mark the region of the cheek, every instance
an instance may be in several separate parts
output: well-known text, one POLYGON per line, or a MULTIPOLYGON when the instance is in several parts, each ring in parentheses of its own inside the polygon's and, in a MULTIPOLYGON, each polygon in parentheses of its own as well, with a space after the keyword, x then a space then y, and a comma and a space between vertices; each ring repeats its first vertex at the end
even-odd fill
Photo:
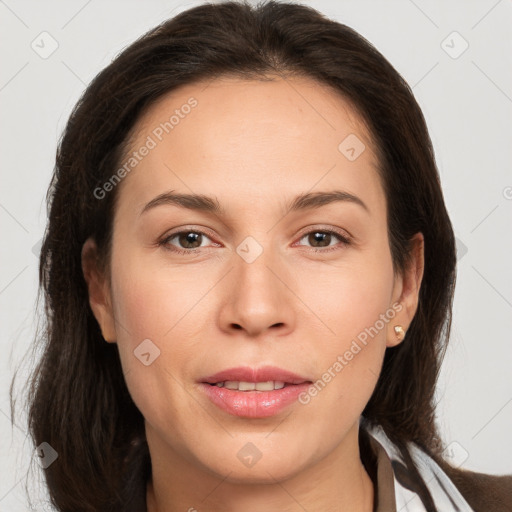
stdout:
POLYGON ((204 347, 199 346, 205 337, 199 316, 211 316, 207 302, 203 300, 211 285, 186 268, 180 269, 149 266, 143 258, 125 253, 123 258, 112 259, 116 264, 112 265, 112 290, 114 313, 116 321, 117 343, 126 383, 132 398, 143 415, 156 423, 160 422, 171 428, 167 423, 172 416, 177 424, 185 412, 189 413, 189 398, 183 388, 182 382, 187 379, 191 372, 189 368, 194 355, 204 353, 204 347))
POLYGON ((303 329, 316 339, 317 346, 310 346, 312 356, 315 360, 315 366, 321 373, 317 382, 308 395, 303 397, 303 404, 310 404, 319 417, 323 416, 320 409, 329 408, 333 413, 343 411, 343 415, 355 417, 363 410, 373 391, 379 376, 386 347, 387 335, 396 312, 390 303, 393 289, 393 271, 390 257, 386 258, 385 253, 382 257, 352 265, 329 273, 318 273, 314 280, 315 287, 303 285, 299 292, 301 297, 307 297, 307 304, 313 313, 309 318, 305 319, 303 329))
POLYGON ((167 369, 170 375, 161 374, 149 376, 150 379, 171 380, 170 374, 183 374, 190 363, 190 355, 199 351, 198 346, 204 338, 204 328, 202 333, 200 316, 209 315, 205 308, 207 303, 200 300, 208 290, 205 281, 193 277, 189 278, 183 272, 150 272, 143 264, 118 268, 117 283, 114 289, 114 312, 116 319, 117 342, 122 363, 126 371, 154 359, 155 365, 167 369), (141 355, 149 352, 149 356, 145 355, 146 361, 141 355))
POLYGON ((173 333, 188 324, 188 315, 193 314, 196 306, 203 310, 203 305, 198 304, 207 292, 208 287, 204 279, 200 279, 195 273, 186 268, 168 268, 148 265, 144 258, 135 256, 124 258, 117 266, 113 276, 114 313, 121 329, 120 336, 121 341, 136 344, 147 338, 157 340, 167 341, 172 338, 173 333))
MULTIPOLYGON (((296 281, 295 291, 308 307, 310 312, 301 328, 308 330, 307 323, 313 320, 318 333, 332 342, 328 345, 338 345, 338 348, 343 348, 343 344, 357 337, 360 333, 373 326, 391 307, 390 301, 393 293, 394 280, 391 256, 383 251, 382 256, 376 257, 371 254, 353 258, 335 266, 331 265, 316 271, 306 279, 307 270, 302 272, 301 279, 296 281)), ((385 331, 380 321, 377 326, 379 331, 385 331)))

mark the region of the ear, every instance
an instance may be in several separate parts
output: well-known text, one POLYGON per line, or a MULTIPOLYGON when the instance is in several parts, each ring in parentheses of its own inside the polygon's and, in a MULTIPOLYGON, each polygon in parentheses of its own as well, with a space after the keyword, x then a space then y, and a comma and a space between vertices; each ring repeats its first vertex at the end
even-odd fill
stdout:
POLYGON ((116 342, 116 338, 115 324, 111 304, 112 304, 110 288, 107 279, 100 270, 97 245, 92 238, 88 238, 82 247, 81 260, 84 277, 87 284, 90 305, 94 315, 99 325, 104 339, 108 342, 116 342))
POLYGON ((406 333, 412 321, 417 309, 419 300, 419 293, 424 271, 424 238, 422 233, 418 232, 411 238, 411 251, 410 260, 406 268, 402 274, 395 277, 395 281, 393 289, 393 297, 392 304, 400 303, 395 309, 397 312, 393 320, 388 323, 387 341, 386 346, 391 347, 395 346, 403 341, 404 336, 396 333, 394 327, 401 326, 405 334, 406 333))

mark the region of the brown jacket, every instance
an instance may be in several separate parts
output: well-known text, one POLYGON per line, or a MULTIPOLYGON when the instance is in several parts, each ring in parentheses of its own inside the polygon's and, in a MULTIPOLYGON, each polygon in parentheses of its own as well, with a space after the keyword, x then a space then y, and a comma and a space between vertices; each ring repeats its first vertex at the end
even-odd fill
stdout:
POLYGON ((486 474, 459 469, 455 469, 447 464, 438 461, 439 464, 455 485, 475 512, 512 512, 512 475, 495 476, 486 474))
MULTIPOLYGON (((437 457, 433 459, 447 475, 474 512, 512 512, 512 474, 499 476, 491 475, 455 468, 444 460, 437 457)), ((360 440, 361 458, 374 484, 375 491, 375 503, 374 512, 399 512, 396 507, 394 483, 394 477, 398 477, 402 485, 411 489, 421 495, 421 490, 414 475, 406 468, 400 473, 400 466, 393 462, 379 442, 368 434, 364 429, 360 429, 360 440)))

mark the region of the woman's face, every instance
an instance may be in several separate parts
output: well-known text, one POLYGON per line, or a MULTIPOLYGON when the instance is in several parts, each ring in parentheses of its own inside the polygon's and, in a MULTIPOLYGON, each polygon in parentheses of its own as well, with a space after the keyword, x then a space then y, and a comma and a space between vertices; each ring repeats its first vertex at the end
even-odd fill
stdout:
POLYGON ((97 287, 89 281, 92 307, 107 340, 117 342, 127 385, 144 418, 153 459, 160 457, 236 481, 264 482, 293 475, 339 450, 354 449, 359 418, 376 385, 386 347, 400 342, 393 328, 397 323, 407 329, 415 310, 419 280, 394 275, 387 234, 386 199, 378 175, 374 144, 356 112, 338 94, 315 82, 302 78, 263 82, 225 78, 181 87, 154 104, 138 123, 117 186, 118 200, 115 213, 110 278, 97 287), (290 381, 283 389, 238 391, 205 383, 209 376, 214 381, 290 381), (208 201, 191 199, 173 200, 169 194, 208 196, 208 201), (243 371, 216 376, 218 372, 243 367, 243 371), (275 368, 298 375, 295 382, 275 368), (258 370, 273 367, 268 373, 258 370))

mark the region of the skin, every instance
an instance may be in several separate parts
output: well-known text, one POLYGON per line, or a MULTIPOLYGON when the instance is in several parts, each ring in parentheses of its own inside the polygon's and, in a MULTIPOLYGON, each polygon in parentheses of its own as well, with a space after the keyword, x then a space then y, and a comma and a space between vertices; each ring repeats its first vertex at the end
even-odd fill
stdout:
POLYGON ((423 270, 423 235, 415 235, 410 267, 401 275, 394 274, 387 233, 386 198, 378 175, 374 144, 358 113, 337 93, 309 79, 295 77, 264 82, 225 77, 212 82, 191 84, 172 91, 147 110, 136 125, 130 151, 140 148, 154 129, 192 96, 199 102, 118 185, 110 274, 101 273, 94 239, 86 241, 82 254, 91 307, 107 342, 117 343, 128 389, 144 417, 154 476, 146 489, 149 512, 192 511, 310 511, 373 511, 374 489, 360 458, 358 443, 358 420, 376 385, 386 348, 401 343, 392 327, 400 324, 406 332, 416 311, 423 270), (271 418, 250 419, 232 416, 211 403, 200 390, 196 380, 230 367, 274 365, 297 373, 315 382, 350 347, 353 340, 399 302, 401 309, 310 402, 304 405, 297 402, 271 418), (140 214, 146 204, 161 193, 169 191, 215 196, 227 212, 223 216, 163 204, 140 214), (301 212, 287 213, 286 204, 300 193, 342 190, 358 196, 368 207, 368 211, 354 202, 342 201, 301 212), (175 237, 164 246, 157 242, 183 228, 211 232, 197 241, 195 255, 173 253, 169 246, 187 251, 186 240, 175 237), (367 148, 352 162, 337 147, 349 134, 355 134, 367 148), (151 339, 161 354, 147 367, 132 353, 144 339, 151 339), (250 264, 235 251, 248 235, 261 245, 263 252, 250 264), (250 441, 263 455, 255 465, 246 468, 236 455, 250 441), (351 244, 345 245, 334 235, 322 242, 307 234, 331 228, 351 237, 351 244))

